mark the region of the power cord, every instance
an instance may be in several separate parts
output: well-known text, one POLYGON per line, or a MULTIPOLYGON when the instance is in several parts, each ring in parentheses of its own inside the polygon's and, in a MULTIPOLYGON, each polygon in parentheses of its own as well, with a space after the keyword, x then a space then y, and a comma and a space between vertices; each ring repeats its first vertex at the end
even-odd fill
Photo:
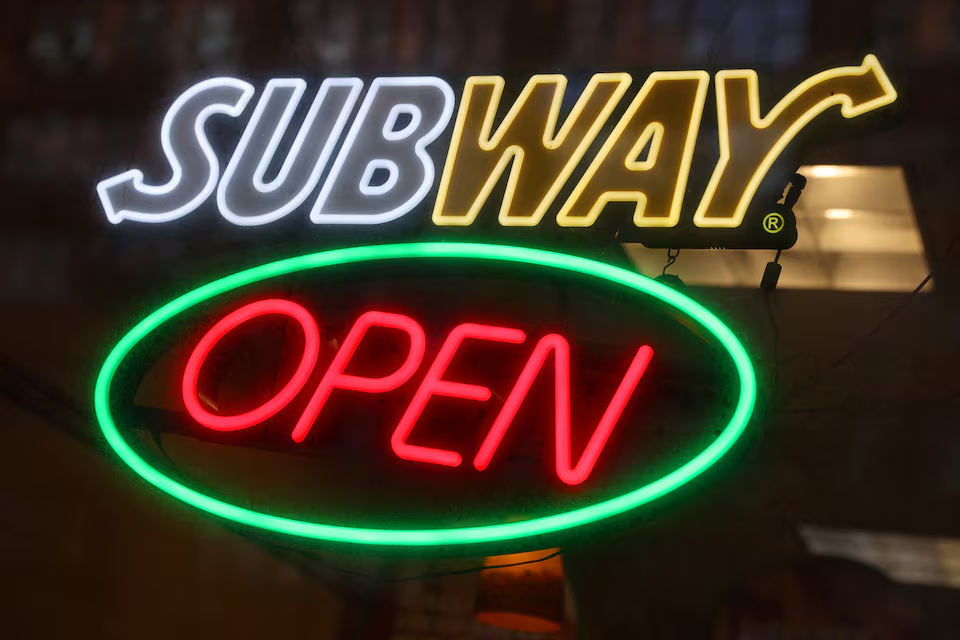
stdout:
POLYGON ((282 555, 292 554, 322 566, 338 573, 380 584, 395 584, 418 580, 437 578, 456 575, 464 575, 491 570, 495 570, 535 564, 547 561, 562 554, 562 549, 552 552, 542 557, 518 562, 495 565, 487 565, 458 570, 446 571, 427 572, 398 578, 385 578, 346 568, 330 562, 304 550, 285 546, 268 541, 239 529, 235 529, 231 527, 230 530, 258 545, 262 546, 275 553, 282 555))
POLYGON ((855 356, 882 327, 901 313, 915 300, 918 295, 940 270, 940 266, 950 255, 960 238, 960 234, 956 234, 948 244, 941 258, 933 265, 933 269, 923 279, 912 292, 907 299, 876 323, 851 349, 835 360, 827 367, 817 372, 812 378, 797 385, 788 397, 784 399, 783 406, 787 406, 797 393, 815 388, 822 382, 826 373, 848 361, 855 356))

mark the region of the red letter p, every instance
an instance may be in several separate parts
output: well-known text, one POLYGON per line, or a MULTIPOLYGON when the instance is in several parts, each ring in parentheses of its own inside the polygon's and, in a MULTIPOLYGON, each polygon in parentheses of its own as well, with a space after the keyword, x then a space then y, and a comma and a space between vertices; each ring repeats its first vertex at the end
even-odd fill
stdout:
POLYGON ((397 388, 407 381, 419 367, 425 351, 425 336, 422 327, 413 319, 404 315, 373 311, 366 313, 359 317, 347 336, 298 421, 292 433, 293 440, 300 443, 304 440, 331 393, 335 388, 374 393, 383 393, 397 388), (392 374, 378 378, 364 377, 343 373, 368 329, 374 326, 396 329, 406 332, 410 339, 410 347, 404 363, 392 374))

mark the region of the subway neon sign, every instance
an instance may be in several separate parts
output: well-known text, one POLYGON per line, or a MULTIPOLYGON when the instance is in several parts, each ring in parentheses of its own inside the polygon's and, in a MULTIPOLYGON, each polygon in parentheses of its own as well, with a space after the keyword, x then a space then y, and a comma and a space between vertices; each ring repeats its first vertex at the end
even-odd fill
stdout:
MULTIPOLYGON (((416 211, 438 228, 473 227, 485 206, 494 206, 501 227, 538 227, 549 223, 561 228, 591 228, 601 219, 608 204, 623 203, 633 210, 624 226, 662 233, 684 224, 693 230, 734 231, 742 226, 764 177, 798 133, 824 112, 838 106, 843 119, 857 118, 894 102, 898 95, 876 57, 868 54, 860 65, 833 68, 808 77, 771 106, 761 106, 757 72, 748 70, 654 72, 640 82, 627 73, 595 73, 576 94, 563 74, 534 75, 522 86, 508 87, 501 76, 471 76, 456 91, 446 80, 436 77, 377 78, 366 84, 360 78, 328 78, 318 86, 297 132, 290 126, 301 103, 307 100, 307 82, 298 78, 269 79, 256 101, 257 88, 236 78, 212 78, 192 86, 176 99, 163 118, 159 140, 172 177, 164 182, 133 168, 100 182, 96 189, 109 222, 166 223, 185 217, 210 201, 224 219, 237 226, 261 226, 291 215, 305 215, 314 225, 338 226, 389 225, 416 211), (705 185, 695 193, 689 181, 710 87, 716 100, 716 142, 719 152, 705 185), (212 118, 248 118, 229 156, 222 164, 208 137, 206 124, 212 118), (499 203, 493 201, 496 186, 505 184, 499 203), (508 89, 518 96, 511 101, 503 96, 508 89)), ((688 246, 689 238, 673 235, 671 246, 688 246)))
POLYGON ((236 227, 255 227, 300 217, 344 244, 362 244, 270 262, 208 283, 172 300, 140 321, 111 350, 96 381, 95 412, 106 441, 133 471, 160 490, 206 512, 240 524, 314 540, 380 546, 444 547, 482 543, 543 544, 539 539, 626 513, 677 490, 717 463, 739 439, 752 416, 758 390, 753 365, 738 337, 718 317, 675 289, 626 270, 582 257, 530 248, 450 241, 547 230, 551 242, 585 234, 660 247, 790 248, 796 239, 795 217, 778 199, 797 165, 786 150, 815 119, 834 124, 880 111, 897 100, 896 91, 876 57, 868 54, 860 65, 833 68, 811 75, 775 100, 761 99, 758 75, 753 70, 657 71, 638 81, 630 73, 596 73, 587 79, 548 73, 518 80, 476 75, 455 84, 438 77, 327 78, 311 90, 302 78, 273 78, 259 88, 241 79, 221 77, 198 82, 173 100, 159 131, 166 170, 126 169, 95 187, 107 220, 120 227, 218 216, 236 227), (186 442, 200 468, 186 473, 163 448, 158 428, 186 442), (163 403, 137 405, 147 380, 161 380, 163 403), (277 322, 282 325, 275 364, 258 355, 277 322), (368 245, 410 228, 418 242, 368 245), (153 430, 160 456, 148 446, 153 430), (245 466, 231 467, 241 449, 245 466))
MULTIPOLYGON (((95 411, 105 439, 127 465, 148 482, 176 498, 212 514, 241 524, 311 539, 380 546, 440 546, 517 541, 569 530, 635 509, 685 485, 717 462, 741 436, 752 414, 756 398, 756 379, 750 359, 734 333, 712 313, 678 291, 629 271, 584 258, 547 251, 497 245, 446 242, 364 246, 326 251, 269 263, 215 281, 176 298, 139 322, 109 353, 96 382, 95 411), (397 421, 353 427, 380 432, 401 473, 425 473, 430 486, 453 481, 452 472, 481 484, 507 461, 524 428, 517 420, 526 411, 529 426, 532 389, 541 381, 539 395, 550 398, 547 411, 533 411, 535 429, 549 431, 551 448, 542 450, 533 467, 550 468, 557 495, 569 494, 580 502, 557 502, 556 510, 507 524, 494 513, 469 526, 354 526, 320 516, 300 517, 268 504, 256 505, 198 485, 150 460, 123 411, 124 370, 147 357, 168 326, 179 332, 199 320, 204 329, 186 334, 187 358, 174 372, 191 434, 229 435, 231 448, 258 437, 284 440, 292 452, 328 445, 338 424, 323 424, 332 401, 364 405, 389 397, 400 401, 397 421), (606 383, 589 393, 583 392, 585 346, 561 331, 547 329, 544 321, 499 323, 466 317, 438 335, 415 312, 397 313, 394 302, 366 300, 363 312, 351 313, 334 352, 323 352, 331 308, 324 297, 312 304, 260 293, 261 288, 294 276, 315 275, 323 284, 352 271, 378 266, 384 274, 411 265, 431 274, 446 274, 462 263, 471 268, 534 269, 533 279, 568 278, 573 288, 594 288, 632 300, 648 321, 628 330, 606 383), (633 435, 650 444, 662 423, 662 413, 637 414, 646 404, 675 402, 657 397, 677 345, 665 335, 687 335, 714 354, 708 358, 723 370, 723 395, 730 399, 728 411, 702 418, 704 437, 682 457, 653 463, 654 471, 611 493, 601 491, 610 478, 598 478, 597 469, 615 457, 617 436, 633 435), (212 357, 230 347, 234 334, 272 315, 288 322, 296 345, 289 371, 262 402, 241 412, 223 412, 206 403, 200 387, 212 357), (429 421, 423 416, 445 402, 469 412, 485 407, 493 410, 475 421, 479 429, 463 441, 479 445, 437 446, 423 441, 429 421), (384 368, 385 356, 375 354, 378 373, 360 372, 354 364, 376 331, 393 335, 400 347, 391 365, 384 368), (512 375, 487 378, 462 366, 465 361, 482 361, 488 354, 516 359, 512 375), (575 417, 591 394, 599 401, 597 417, 589 421, 575 417), (654 331, 657 324, 673 327, 666 333, 654 331)), ((694 393, 691 404, 707 401, 694 393)), ((706 388, 719 386, 715 377, 706 388)))

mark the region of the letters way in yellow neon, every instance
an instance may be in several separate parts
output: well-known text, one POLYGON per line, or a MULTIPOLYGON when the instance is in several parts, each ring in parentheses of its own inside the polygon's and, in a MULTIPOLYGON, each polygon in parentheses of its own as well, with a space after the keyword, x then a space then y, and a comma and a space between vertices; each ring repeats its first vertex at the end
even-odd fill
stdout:
POLYGON ((497 76, 478 76, 467 79, 432 216, 436 225, 468 226, 474 222, 481 208, 511 161, 507 185, 499 213, 499 222, 505 226, 536 226, 631 83, 631 75, 624 73, 595 74, 558 131, 557 126, 567 81, 563 75, 538 75, 531 78, 495 132, 491 134, 504 86, 504 78, 497 76))
MULTIPOLYGON (((625 73, 595 74, 558 132, 557 127, 567 79, 557 74, 533 76, 494 132, 494 122, 505 84, 500 76, 477 76, 467 79, 433 214, 435 225, 470 226, 512 161, 498 219, 503 226, 536 226, 542 219, 629 86, 632 77, 625 73)), ((709 75, 704 71, 657 72, 650 75, 558 213, 557 223, 569 227, 592 227, 608 201, 635 201, 634 225, 674 227, 679 219, 702 114, 709 75), (655 85, 691 81, 698 89, 680 95, 652 95, 655 85), (650 144, 644 160, 637 157, 650 144)), ((761 118, 757 73, 751 70, 726 70, 716 73, 720 157, 693 218, 697 227, 739 227, 767 171, 800 130, 831 106, 839 105, 843 118, 853 118, 896 101, 897 93, 875 56, 867 55, 861 65, 830 69, 810 77, 787 94, 761 118)))
POLYGON ((874 55, 867 55, 860 66, 835 68, 813 75, 791 91, 761 119, 757 73, 751 70, 727 70, 718 72, 716 78, 720 158, 694 216, 694 223, 700 227, 738 227, 765 174, 789 143, 811 120, 831 106, 840 105, 842 117, 850 119, 891 103, 896 99, 897 93, 874 55))
POLYGON ((655 72, 649 76, 561 209, 557 217, 558 225, 566 227, 591 227, 608 202, 636 202, 633 220, 637 227, 673 227, 679 222, 684 192, 691 165, 710 76, 704 71, 655 72), (637 158, 649 143, 650 148, 643 161, 637 158))

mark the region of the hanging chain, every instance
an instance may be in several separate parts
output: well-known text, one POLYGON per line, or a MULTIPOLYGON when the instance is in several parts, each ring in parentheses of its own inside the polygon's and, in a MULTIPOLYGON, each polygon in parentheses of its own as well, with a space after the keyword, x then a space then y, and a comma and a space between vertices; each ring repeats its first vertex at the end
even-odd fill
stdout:
POLYGON ((680 249, 668 249, 667 256, 667 261, 662 271, 662 275, 666 275, 667 269, 671 267, 676 261, 680 253, 680 249))

